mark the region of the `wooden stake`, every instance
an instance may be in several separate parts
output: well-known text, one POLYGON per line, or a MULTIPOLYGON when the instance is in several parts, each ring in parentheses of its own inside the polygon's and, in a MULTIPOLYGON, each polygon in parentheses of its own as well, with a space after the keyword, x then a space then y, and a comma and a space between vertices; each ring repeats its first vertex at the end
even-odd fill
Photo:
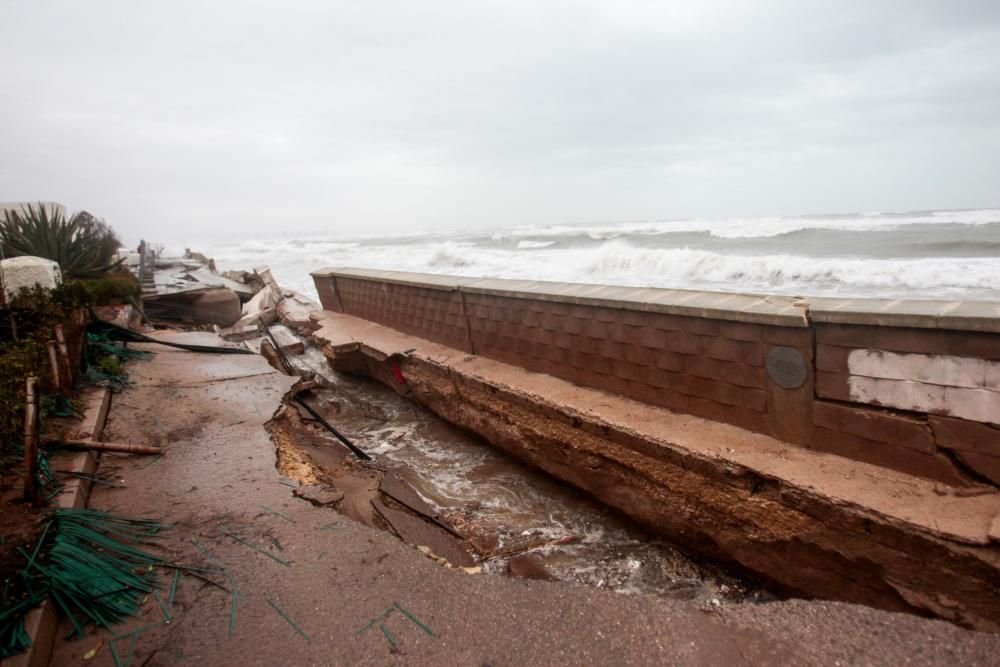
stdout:
POLYGON ((37 481, 38 459, 38 409, 36 391, 37 378, 29 377, 26 381, 26 391, 24 437, 24 499, 28 502, 37 503, 40 495, 37 481))
POLYGON ((98 451, 125 453, 147 455, 157 455, 162 454, 162 450, 157 447, 124 443, 99 442, 88 440, 78 439, 57 440, 55 443, 67 447, 87 449, 98 451))
POLYGON ((69 392, 73 386, 74 380, 73 367, 62 325, 57 323, 55 326, 55 333, 62 364, 63 378, 63 382, 69 392))
POLYGON ((61 393, 62 389, 61 376, 57 350, 57 344, 55 340, 48 340, 48 353, 50 365, 51 379, 53 387, 61 393))

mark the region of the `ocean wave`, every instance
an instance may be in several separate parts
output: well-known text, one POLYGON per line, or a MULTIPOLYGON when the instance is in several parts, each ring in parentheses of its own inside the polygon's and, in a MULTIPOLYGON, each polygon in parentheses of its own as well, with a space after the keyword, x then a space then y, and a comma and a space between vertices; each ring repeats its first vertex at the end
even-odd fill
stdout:
MULTIPOLYGON (((673 247, 642 235, 632 224, 628 236, 580 244, 564 243, 557 236, 526 238, 498 242, 495 236, 471 240, 467 233, 450 239, 409 237, 393 242, 382 240, 368 243, 321 240, 303 244, 286 240, 257 240, 204 248, 200 250, 214 257, 219 269, 245 269, 265 263, 271 266, 277 279, 286 287, 314 295, 309 271, 326 266, 352 267, 472 276, 596 283, 604 284, 822 296, 827 295, 884 297, 1000 299, 1000 242, 991 231, 973 233, 965 226, 962 239, 939 227, 922 234, 913 228, 894 241, 881 236, 879 251, 860 231, 855 244, 833 244, 814 235, 795 232, 780 243, 716 243, 716 247, 673 247)), ((968 224, 989 224, 1000 212, 960 212, 968 224)), ((912 217, 883 214, 876 217, 912 225, 912 217)), ((939 225, 953 220, 945 214, 926 214, 939 225)), ((818 224, 835 223, 827 217, 818 224)), ((566 225, 559 233, 569 233, 566 225)))
POLYGON ((899 260, 844 258, 820 258, 795 255, 731 255, 691 249, 645 249, 614 242, 600 247, 580 268, 576 277, 588 276, 590 282, 622 284, 628 282, 661 287, 690 287, 758 291, 800 292, 804 294, 849 292, 864 295, 899 294, 903 292, 944 295, 969 290, 979 291, 1000 290, 1000 260, 992 258, 959 259, 953 258, 927 258, 899 260))
POLYGON ((909 225, 950 224, 980 225, 1000 222, 1000 209, 937 211, 905 213, 874 213, 822 216, 737 217, 713 219, 694 219, 578 225, 554 225, 531 227, 518 227, 494 232, 490 237, 493 241, 513 241, 526 238, 564 239, 578 237, 604 241, 626 235, 663 235, 667 234, 705 232, 717 238, 766 238, 803 230, 824 229, 862 232, 867 231, 892 230, 909 225))
POLYGON ((432 245, 427 263, 427 269, 462 269, 474 265, 474 259, 475 251, 467 245, 449 241, 432 245))

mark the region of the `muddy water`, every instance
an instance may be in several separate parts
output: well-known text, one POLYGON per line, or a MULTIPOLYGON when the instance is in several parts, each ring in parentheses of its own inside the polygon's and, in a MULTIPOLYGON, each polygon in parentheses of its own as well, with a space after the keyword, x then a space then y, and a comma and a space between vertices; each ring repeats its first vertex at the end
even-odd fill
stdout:
MULTIPOLYGON (((316 392, 319 400, 316 406, 332 423, 377 460, 410 483, 426 501, 487 552, 504 554, 525 545, 573 539, 572 543, 537 547, 526 552, 556 578, 626 593, 644 592, 691 600, 710 606, 749 598, 764 599, 765 593, 716 569, 690 559, 668 543, 650 536, 638 525, 568 485, 523 464, 473 434, 454 427, 427 410, 374 381, 333 373, 320 352, 312 348, 292 361, 324 375, 332 385, 329 390, 316 392)), ((516 553, 486 559, 482 564, 485 572, 505 573, 516 553)))

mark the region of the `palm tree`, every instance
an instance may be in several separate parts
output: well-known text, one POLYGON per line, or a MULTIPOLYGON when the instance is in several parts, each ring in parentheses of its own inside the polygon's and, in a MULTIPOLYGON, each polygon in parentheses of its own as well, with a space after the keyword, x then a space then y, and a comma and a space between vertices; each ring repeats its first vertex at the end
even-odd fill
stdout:
POLYGON ((86 211, 78 212, 68 219, 61 210, 50 210, 40 202, 37 207, 29 205, 20 211, 7 210, 0 222, 0 245, 6 257, 27 255, 47 258, 58 263, 65 278, 80 279, 100 277, 118 268, 124 260, 115 258, 121 244, 111 227, 86 211))

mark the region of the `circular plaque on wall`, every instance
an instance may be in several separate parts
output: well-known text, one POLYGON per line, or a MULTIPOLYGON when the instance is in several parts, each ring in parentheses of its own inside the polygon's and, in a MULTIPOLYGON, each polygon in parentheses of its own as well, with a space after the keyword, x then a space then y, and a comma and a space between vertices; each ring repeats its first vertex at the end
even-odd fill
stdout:
POLYGON ((769 378, 784 389, 797 389, 805 383, 808 373, 807 364, 799 351, 790 347, 779 346, 771 349, 767 354, 766 365, 769 378))

